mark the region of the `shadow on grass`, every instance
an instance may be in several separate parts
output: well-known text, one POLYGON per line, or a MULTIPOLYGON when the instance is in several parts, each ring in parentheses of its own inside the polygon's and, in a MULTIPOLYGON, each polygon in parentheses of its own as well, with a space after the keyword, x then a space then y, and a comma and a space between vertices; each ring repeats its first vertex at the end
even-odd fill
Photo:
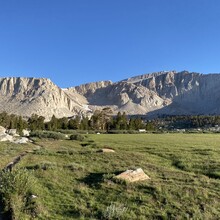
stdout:
POLYGON ((69 218, 70 217, 74 218, 75 219, 80 219, 81 213, 80 215, 79 211, 77 211, 73 209, 72 210, 68 210, 63 212, 62 215, 62 217, 66 217, 65 216, 69 218))
POLYGON ((114 176, 119 174, 125 171, 115 171, 117 172, 109 173, 91 173, 85 177, 79 180, 82 182, 91 187, 100 187, 100 184, 107 178, 108 180, 108 175, 110 179, 114 176))
POLYGON ((4 203, 2 201, 3 199, 1 195, 0 196, 0 220, 12 220, 13 219, 12 214, 13 213, 11 209, 7 211, 3 211, 4 209, 4 203))
POLYGON ((177 159, 173 159, 172 163, 172 167, 173 166, 178 169, 184 171, 189 171, 190 169, 190 167, 188 163, 187 165, 184 161, 177 159))
POLYGON ((157 194, 158 189, 157 191, 156 187, 147 185, 140 185, 139 184, 138 189, 147 194, 155 195, 156 192, 157 194))
POLYGON ((82 182, 91 187, 100 187, 101 181, 102 183, 104 178, 102 177, 107 173, 91 173, 85 177, 79 180, 82 182))
POLYGON ((57 168, 57 164, 56 163, 44 162, 46 163, 42 163, 33 165, 29 165, 25 167, 27 170, 37 170, 41 169, 42 170, 55 169, 57 168))
POLYGON ((220 172, 212 171, 206 171, 208 172, 204 172, 204 176, 205 175, 210 178, 216 179, 220 179, 220 172))

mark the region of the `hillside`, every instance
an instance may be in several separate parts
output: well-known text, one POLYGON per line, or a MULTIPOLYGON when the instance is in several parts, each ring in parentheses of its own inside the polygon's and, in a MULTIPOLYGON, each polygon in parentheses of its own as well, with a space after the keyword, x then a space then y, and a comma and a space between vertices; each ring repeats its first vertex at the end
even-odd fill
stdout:
POLYGON ((122 80, 118 82, 104 81, 89 83, 66 89, 61 89, 50 80, 42 78, 30 78, 14 77, 0 78, 0 112, 4 111, 29 117, 33 113, 44 116, 48 120, 53 114, 57 117, 70 117, 78 114, 85 115, 97 109, 101 109, 107 106, 112 108, 113 112, 124 111, 128 114, 133 115, 145 115, 154 116, 164 114, 170 115, 171 114, 179 115, 184 114, 196 115, 201 114, 220 114, 220 98, 219 94, 220 90, 220 74, 206 74, 192 73, 185 71, 179 72, 172 71, 168 72, 160 72, 142 75, 122 80))
POLYGON ((99 86, 92 84, 83 85, 73 88, 79 93, 83 95, 87 98, 89 105, 94 106, 110 106, 116 111, 124 111, 128 114, 149 114, 147 115, 170 114, 220 114, 220 110, 219 106, 220 102, 219 90, 220 80, 220 74, 208 74, 190 73, 186 71, 179 72, 172 71, 168 72, 160 72, 142 75, 130 78, 114 83, 110 83, 105 86, 99 86), (84 88, 90 88, 87 90, 84 88))
POLYGON ((63 91, 50 80, 42 78, 19 78, 9 77, 7 78, 0 78, 0 110, 1 112, 5 111, 9 113, 12 113, 29 117, 33 113, 44 116, 48 120, 53 114, 58 117, 71 116, 79 112, 83 109, 81 105, 71 98, 63 91))

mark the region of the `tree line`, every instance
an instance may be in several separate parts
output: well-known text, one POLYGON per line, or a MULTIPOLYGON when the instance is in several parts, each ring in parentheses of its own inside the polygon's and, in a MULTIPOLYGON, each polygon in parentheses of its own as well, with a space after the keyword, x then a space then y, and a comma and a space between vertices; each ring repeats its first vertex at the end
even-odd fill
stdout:
POLYGON ((78 116, 71 118, 64 117, 62 118, 57 118, 53 115, 50 121, 46 122, 44 117, 33 114, 30 118, 26 118, 26 119, 21 116, 5 113, 7 112, 0 113, 0 125, 8 129, 17 129, 19 133, 24 129, 28 129, 32 131, 41 130, 55 131, 59 129, 67 130, 100 130, 104 131, 119 130, 135 130, 142 129, 151 130, 164 129, 187 128, 187 129, 194 128, 200 128, 209 127, 213 126, 220 125, 220 116, 165 116, 149 120, 145 118, 139 116, 133 117, 128 116, 125 112, 121 113, 119 111, 117 115, 113 116, 110 108, 105 108, 101 110, 96 110, 90 118, 86 117, 78 116))
POLYGON ((154 129, 153 123, 146 123, 141 117, 129 118, 124 111, 124 113, 118 112, 117 116, 112 116, 112 112, 109 108, 105 108, 102 110, 96 110, 90 118, 86 117, 76 116, 72 118, 62 117, 64 118, 57 118, 53 115, 50 121, 45 122, 45 118, 43 116, 39 116, 35 114, 31 115, 31 117, 27 119, 21 117, 13 114, 7 114, 6 112, 0 113, 0 125, 8 129, 17 129, 20 133, 24 129, 28 129, 32 131, 40 130, 44 130, 55 131, 59 129, 68 130, 66 129, 75 130, 101 130, 105 131, 114 130, 127 130, 150 129, 154 129))

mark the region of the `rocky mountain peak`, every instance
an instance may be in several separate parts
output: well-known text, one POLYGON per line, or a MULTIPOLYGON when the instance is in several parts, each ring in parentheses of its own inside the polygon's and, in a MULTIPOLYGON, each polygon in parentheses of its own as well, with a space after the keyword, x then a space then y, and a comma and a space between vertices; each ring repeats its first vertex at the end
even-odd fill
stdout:
POLYGON ((54 115, 57 117, 70 117, 79 114, 84 115, 90 113, 96 109, 100 109, 106 107, 110 107, 115 114, 118 111, 124 111, 128 114, 160 115, 161 114, 220 114, 220 74, 209 74, 191 73, 187 71, 178 72, 174 71, 162 71, 149 74, 145 74, 129 78, 118 82, 104 81, 89 83, 66 89, 61 89, 49 79, 44 78, 10 77, 0 78, 0 111, 5 111, 30 117, 33 113, 44 116, 47 120, 54 115))
POLYGON ((77 113, 76 109, 80 106, 72 100, 56 85, 49 79, 43 78, 37 78, 15 77, 6 77, 4 78, 0 78, 0 96, 1 100, 0 102, 1 106, 0 110, 25 116, 30 117, 33 113, 44 116, 47 120, 54 115, 58 117, 71 116, 77 113))
POLYGON ((97 89, 104 88, 108 86, 113 84, 112 81, 108 80, 110 81, 102 81, 89 83, 80 85, 81 86, 77 86, 69 89, 71 90, 71 89, 76 91, 77 92, 82 95, 86 95, 94 93, 97 89))

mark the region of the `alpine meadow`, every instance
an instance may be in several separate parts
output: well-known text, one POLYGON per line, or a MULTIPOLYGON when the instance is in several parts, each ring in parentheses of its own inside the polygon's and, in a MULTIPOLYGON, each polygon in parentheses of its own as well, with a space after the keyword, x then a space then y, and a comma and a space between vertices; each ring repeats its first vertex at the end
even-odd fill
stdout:
POLYGON ((0 1, 0 220, 216 220, 220 219, 220 70, 219 62, 220 40, 220 0, 137 0, 82 0, 20 0, 0 1))

